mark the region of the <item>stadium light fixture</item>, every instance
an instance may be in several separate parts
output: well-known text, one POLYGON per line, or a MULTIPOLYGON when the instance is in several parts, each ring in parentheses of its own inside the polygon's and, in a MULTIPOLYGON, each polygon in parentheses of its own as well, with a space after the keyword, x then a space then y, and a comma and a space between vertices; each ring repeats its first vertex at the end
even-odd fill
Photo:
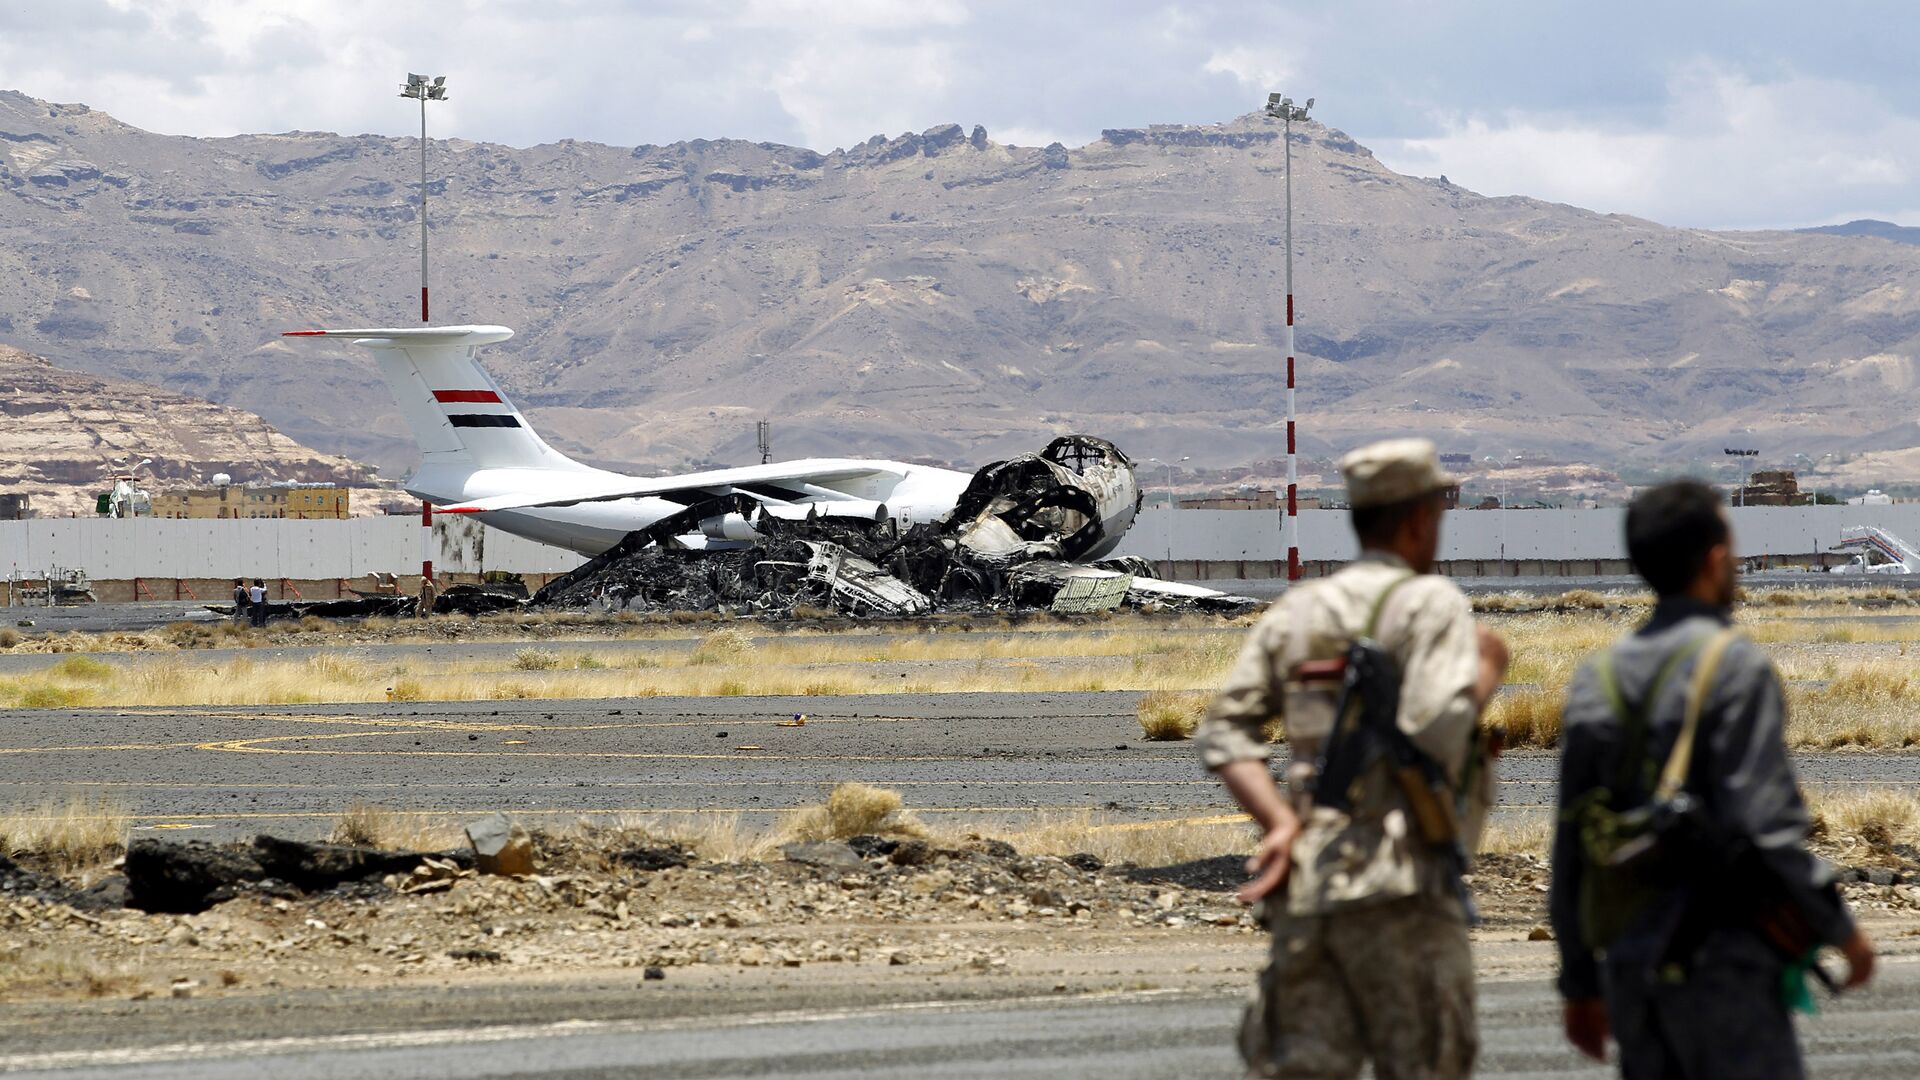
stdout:
POLYGON ((402 98, 416 99, 420 102, 421 124, 420 153, 421 167, 420 196, 421 258, 421 312, 423 324, 429 321, 427 231, 427 177, 426 158, 427 146, 426 105, 428 101, 441 101, 447 98, 446 81, 445 76, 428 77, 410 72, 399 93, 402 98))

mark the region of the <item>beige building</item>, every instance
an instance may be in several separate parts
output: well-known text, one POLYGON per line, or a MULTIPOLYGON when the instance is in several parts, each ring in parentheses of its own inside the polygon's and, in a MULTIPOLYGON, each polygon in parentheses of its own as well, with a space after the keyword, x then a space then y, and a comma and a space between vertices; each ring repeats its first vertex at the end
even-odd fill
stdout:
POLYGON ((172 492, 158 492, 151 495, 152 515, 157 518, 230 519, 288 518, 295 519, 344 519, 350 517, 350 496, 347 488, 329 484, 300 484, 287 486, 247 487, 232 485, 172 492))

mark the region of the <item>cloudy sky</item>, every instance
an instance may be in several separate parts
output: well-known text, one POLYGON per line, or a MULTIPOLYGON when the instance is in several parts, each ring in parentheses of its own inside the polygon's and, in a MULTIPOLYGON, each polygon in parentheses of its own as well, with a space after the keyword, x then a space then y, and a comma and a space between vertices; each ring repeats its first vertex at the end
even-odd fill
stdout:
POLYGON ((1920 70, 1910 53, 1920 34, 1920 5, 1829 0, 1824 6, 1766 0, 1599 4, 1570 0, 1149 2, 1130 0, 651 0, 13 0, 0 8, 0 86, 51 100, 84 102, 152 131, 200 136, 297 129, 406 134, 418 121, 394 85, 407 70, 447 75, 454 97, 433 113, 434 134, 527 145, 572 137, 625 145, 714 136, 779 141, 826 149, 949 121, 984 124, 1000 142, 1082 144, 1107 127, 1220 120, 1253 110, 1270 88, 1319 99, 1316 117, 1353 135, 1402 172, 1439 174, 1486 194, 1526 194, 1683 225, 1730 228, 1811 225, 1871 216, 1920 225, 1920 70))

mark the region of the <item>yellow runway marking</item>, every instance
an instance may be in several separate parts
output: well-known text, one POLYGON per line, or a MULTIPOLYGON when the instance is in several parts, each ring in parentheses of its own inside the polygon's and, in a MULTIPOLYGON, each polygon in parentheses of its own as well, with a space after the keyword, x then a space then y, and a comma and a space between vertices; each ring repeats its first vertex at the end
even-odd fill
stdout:
POLYGON ((235 753, 334 756, 408 756, 517 758, 584 758, 642 760, 745 760, 879 762, 952 762, 977 760, 969 756, 835 755, 784 754, 744 755, 736 751, 717 753, 613 751, 518 751, 470 750, 340 750, 276 747, 263 744, 364 738, 423 733, 416 731, 339 732, 325 735, 289 735, 199 743, 194 749, 235 753))
POLYGON ((143 744, 111 744, 34 747, 0 748, 0 754, 18 754, 113 751, 119 752, 148 751, 174 749, 197 749, 201 744, 193 742, 175 743, 143 744))

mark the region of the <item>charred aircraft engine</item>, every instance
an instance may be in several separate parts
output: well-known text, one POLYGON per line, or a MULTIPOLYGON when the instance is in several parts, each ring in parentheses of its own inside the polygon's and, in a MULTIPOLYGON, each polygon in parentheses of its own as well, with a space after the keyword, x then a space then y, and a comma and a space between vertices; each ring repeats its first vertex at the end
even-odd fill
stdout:
POLYGON ((978 562, 1000 566, 1041 559, 1088 562, 1102 558, 1117 546, 1139 509, 1141 496, 1130 459, 1111 442, 1091 436, 1074 435, 1057 438, 1038 454, 1024 454, 981 468, 959 499, 947 525, 962 546, 978 562))

